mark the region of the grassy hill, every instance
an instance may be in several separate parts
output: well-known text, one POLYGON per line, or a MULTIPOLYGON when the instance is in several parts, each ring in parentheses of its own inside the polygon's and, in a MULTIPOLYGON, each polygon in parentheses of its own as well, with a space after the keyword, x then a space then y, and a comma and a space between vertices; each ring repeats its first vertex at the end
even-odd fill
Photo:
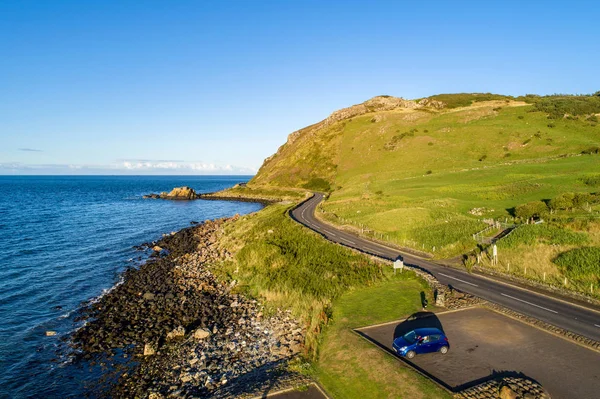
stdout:
POLYGON ((322 208, 324 218, 401 246, 428 252, 438 258, 449 258, 478 251, 473 234, 487 227, 483 219, 523 223, 532 216, 544 218, 548 228, 563 232, 580 232, 585 239, 556 241, 537 231, 523 227, 531 239, 501 245, 499 268, 523 275, 527 266, 527 277, 559 282, 568 275, 570 287, 594 292, 600 273, 592 261, 600 250, 600 195, 574 197, 574 193, 600 193, 600 128, 598 124, 600 97, 597 93, 589 96, 526 96, 517 98, 492 94, 444 94, 413 101, 387 96, 376 97, 364 103, 337 111, 323 121, 293 133, 277 153, 267 159, 248 187, 254 190, 301 188, 331 192, 322 208), (572 259, 583 256, 592 260, 572 269, 564 259, 572 259), (560 203, 566 193, 568 204, 560 203))

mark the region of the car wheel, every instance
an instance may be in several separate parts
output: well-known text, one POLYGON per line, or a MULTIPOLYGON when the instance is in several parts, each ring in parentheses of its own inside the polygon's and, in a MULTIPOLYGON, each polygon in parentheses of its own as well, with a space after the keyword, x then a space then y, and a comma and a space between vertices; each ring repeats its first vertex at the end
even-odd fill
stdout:
POLYGON ((406 357, 409 359, 411 359, 415 357, 416 353, 413 351, 409 351, 406 353, 406 357))
POLYGON ((441 352, 439 353, 445 354, 447 353, 449 348, 446 346, 442 346, 439 351, 441 352))

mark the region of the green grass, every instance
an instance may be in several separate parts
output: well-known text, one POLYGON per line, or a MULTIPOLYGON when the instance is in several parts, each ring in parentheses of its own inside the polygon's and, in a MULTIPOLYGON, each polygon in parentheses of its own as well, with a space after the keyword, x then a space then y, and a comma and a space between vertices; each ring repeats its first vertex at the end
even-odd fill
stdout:
POLYGON ((367 391, 369 398, 450 398, 451 396, 427 379, 413 372, 389 355, 374 346, 352 332, 353 328, 395 320, 402 319, 420 309, 420 292, 428 290, 413 273, 405 273, 370 287, 356 289, 345 294, 333 303, 333 320, 326 330, 322 341, 319 360, 315 368, 315 375, 332 398, 364 398, 367 391))
POLYGON ((213 266, 223 280, 238 280, 237 291, 266 301, 268 312, 277 308, 290 308, 295 316, 303 320, 307 329, 307 358, 312 361, 308 371, 301 365, 302 370, 311 373, 334 398, 359 398, 369 391, 369 397, 447 398, 451 397, 429 380, 415 373, 353 333, 350 328, 401 318, 421 309, 421 292, 425 292, 432 302, 431 294, 425 282, 409 271, 394 276, 390 267, 383 268, 366 257, 329 242, 291 220, 286 214, 290 205, 276 204, 227 224, 220 245, 234 254, 233 260, 213 266))
POLYGON ((594 198, 584 194, 598 192, 600 127, 596 121, 598 96, 530 96, 514 98, 489 94, 462 94, 430 97, 448 104, 445 109, 399 109, 387 111, 378 110, 327 125, 320 123, 299 131, 272 160, 268 161, 251 183, 267 187, 301 187, 315 177, 330 183, 331 193, 321 208, 323 218, 335 224, 349 226, 358 232, 402 246, 431 253, 437 258, 451 258, 469 252, 477 244, 470 236, 486 226, 482 219, 492 219, 510 222, 524 222, 527 214, 539 213, 565 234, 540 229, 515 232, 513 240, 523 238, 523 242, 505 247, 514 270, 520 269, 561 277, 563 272, 551 260, 560 253, 579 246, 600 244, 600 234, 585 242, 575 226, 565 227, 574 218, 600 218, 600 207, 592 200, 570 209, 559 205, 559 196, 572 192, 575 198, 594 198), (475 208, 486 208, 483 216, 469 213, 475 208), (515 212, 524 217, 515 220, 515 212))
POLYGON ((589 239, 588 235, 582 232, 575 232, 560 226, 554 226, 546 224, 539 224, 537 225, 532 224, 520 226, 504 239, 498 241, 498 248, 513 248, 519 246, 532 246, 537 244, 560 245, 583 245, 589 243, 589 239))
POLYGON ((600 283, 600 247, 582 247, 570 250, 560 254, 554 261, 563 271, 565 275, 575 280, 584 279, 590 280, 593 282, 600 283))
POLYGON ((221 272, 231 279, 237 279, 241 284, 239 289, 245 289, 248 294, 266 299, 272 306, 292 309, 297 317, 304 319, 309 327, 306 342, 309 356, 315 357, 317 349, 317 338, 321 329, 327 322, 332 301, 351 287, 368 285, 382 278, 381 267, 368 259, 345 248, 328 242, 318 235, 304 228, 285 215, 291 205, 272 205, 259 212, 245 217, 228 226, 227 234, 222 244, 230 251, 236 253, 234 260, 221 265, 221 272))
POLYGON ((514 97, 488 93, 459 93, 457 94, 441 94, 428 97, 429 99, 434 100, 440 101, 446 104, 446 108, 450 109, 460 107, 466 107, 471 105, 476 102, 496 100, 512 100, 514 97))

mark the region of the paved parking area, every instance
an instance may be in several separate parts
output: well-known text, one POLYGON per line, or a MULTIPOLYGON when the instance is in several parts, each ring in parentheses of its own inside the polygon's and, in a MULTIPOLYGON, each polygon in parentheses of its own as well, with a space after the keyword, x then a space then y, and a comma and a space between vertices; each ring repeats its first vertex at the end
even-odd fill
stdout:
POLYGON ((458 390, 472 386, 489 378, 493 375, 511 372, 518 372, 541 383, 554 399, 566 399, 577 398, 586 399, 600 397, 600 353, 593 351, 562 338, 485 308, 471 308, 453 312, 441 313, 436 316, 423 318, 415 321, 405 321, 358 329, 357 331, 376 344, 390 351, 393 339, 405 330, 423 326, 434 326, 441 327, 448 337, 451 347, 447 355, 436 353, 417 355, 411 364, 453 390, 458 390))

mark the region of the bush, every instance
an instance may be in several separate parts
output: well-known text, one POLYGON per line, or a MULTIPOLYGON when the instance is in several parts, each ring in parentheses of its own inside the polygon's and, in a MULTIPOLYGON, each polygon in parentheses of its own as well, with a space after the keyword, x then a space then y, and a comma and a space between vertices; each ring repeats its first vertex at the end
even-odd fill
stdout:
POLYGON ((519 205, 515 209, 515 216, 524 219, 529 219, 533 217, 542 217, 548 213, 548 208, 545 202, 541 201, 533 201, 525 204, 519 205))
POLYGON ((553 261, 560 267, 562 272, 569 277, 574 279, 592 276, 596 278, 600 277, 600 247, 584 247, 580 248, 576 248, 560 254, 553 261))
POLYGON ((312 177, 307 183, 303 185, 304 188, 315 191, 327 192, 331 192, 331 187, 329 182, 324 179, 316 177, 312 177))
POLYGON ((475 102, 479 101, 502 100, 507 100, 507 102, 514 97, 508 96, 489 93, 458 93, 456 94, 441 94, 432 96, 427 98, 433 100, 440 101, 446 104, 446 108, 451 108, 464 107, 469 106, 475 102))
POLYGON ((582 151, 581 153, 586 155, 599 154, 600 152, 600 147, 596 146, 592 146, 594 147, 589 147, 589 148, 582 151))
POLYGON ((544 224, 530 224, 528 225, 522 225, 518 227, 508 236, 498 241, 498 246, 506 248, 516 247, 520 245, 526 245, 531 246, 537 243, 541 243, 561 245, 585 245, 589 240, 587 233, 576 232, 560 227, 544 224))
POLYGON ((565 115, 573 115, 571 116, 586 115, 600 113, 600 98, 597 96, 572 96, 556 95, 541 98, 534 102, 534 107, 539 111, 541 111, 557 118, 561 118, 565 115))
POLYGON ((482 155, 479 159, 480 162, 485 161, 483 160, 487 159, 487 155, 482 155))
POLYGON ((572 209, 574 206, 574 199, 575 195, 572 193, 564 193, 550 200, 549 205, 552 210, 563 210, 572 209))

